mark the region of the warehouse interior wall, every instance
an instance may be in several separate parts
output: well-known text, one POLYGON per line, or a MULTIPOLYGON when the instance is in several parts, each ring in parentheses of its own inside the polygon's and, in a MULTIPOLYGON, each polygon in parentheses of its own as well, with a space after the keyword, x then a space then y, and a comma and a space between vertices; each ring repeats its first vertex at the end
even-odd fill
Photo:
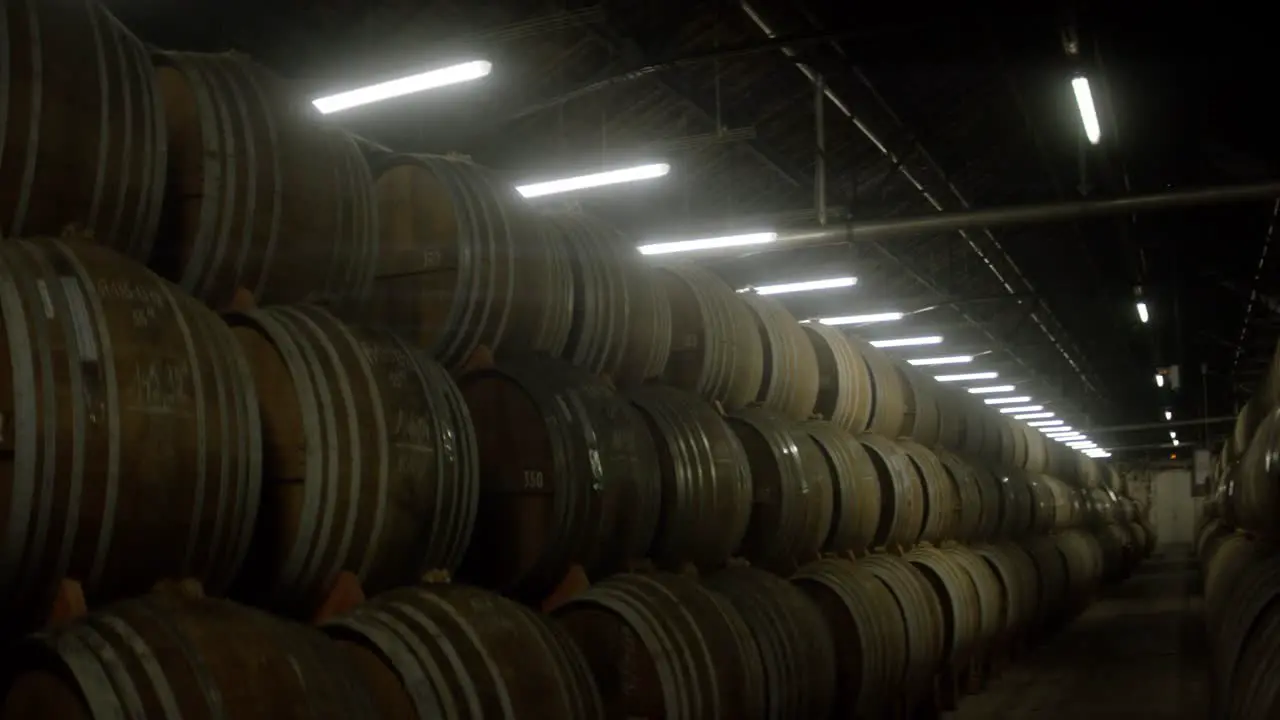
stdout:
POLYGON ((1193 497, 1192 470, 1188 468, 1162 469, 1154 472, 1150 485, 1151 510, 1160 545, 1181 545, 1194 543, 1195 530, 1201 509, 1202 498, 1193 497))

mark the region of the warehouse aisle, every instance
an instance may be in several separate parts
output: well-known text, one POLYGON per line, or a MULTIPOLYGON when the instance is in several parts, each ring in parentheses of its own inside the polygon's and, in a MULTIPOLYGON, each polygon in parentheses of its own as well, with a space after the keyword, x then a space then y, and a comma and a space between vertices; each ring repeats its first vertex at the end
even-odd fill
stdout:
POLYGON ((1111 589, 1070 627, 1011 668, 984 693, 965 699, 953 717, 957 720, 989 720, 1033 717, 1052 719, 1143 718, 1147 720, 1198 720, 1208 717, 1209 686, 1197 567, 1189 547, 1161 551, 1145 562, 1129 580, 1111 589))

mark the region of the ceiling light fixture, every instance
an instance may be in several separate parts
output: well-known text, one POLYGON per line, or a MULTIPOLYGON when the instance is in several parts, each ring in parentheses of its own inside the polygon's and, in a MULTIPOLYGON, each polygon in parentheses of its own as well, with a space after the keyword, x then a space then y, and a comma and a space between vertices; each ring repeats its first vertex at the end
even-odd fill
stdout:
POLYGON ((1137 311, 1141 322, 1145 324, 1149 322, 1149 311, 1146 303, 1140 301, 1136 303, 1137 311))
POLYGON ((837 277, 817 280, 756 286, 744 288, 738 292, 754 292, 760 295, 771 295, 813 291, 852 287, 856 285, 857 277, 837 277))
POLYGON ((968 392, 972 394, 985 394, 1011 392, 1015 390, 1015 386, 1011 385, 1001 385, 999 386, 995 386, 972 388, 968 389, 968 392))
POLYGON ((1088 441, 1083 441, 1077 442, 1068 443, 1068 446, 1077 450, 1085 450, 1094 449, 1098 447, 1096 443, 1088 441))
POLYGON ((1172 441, 1172 445, 1177 448, 1180 444, 1180 443, 1178 439, 1174 438, 1172 441))
POLYGON ((1029 413, 1012 416, 1017 420, 1033 420, 1053 418, 1055 414, 1051 412, 1038 412, 1034 413, 1029 413))
POLYGON ((778 234, 771 232, 749 234, 658 243, 642 245, 637 248, 642 255, 659 255, 729 247, 769 244, 776 240, 778 234))
POLYGON ((939 344, 943 342, 943 336, 924 336, 920 337, 901 338, 884 340, 875 340, 870 342, 871 345, 878 348, 887 348, 904 347, 939 344))
POLYGON ((1042 405, 1030 405, 1029 406, 1025 406, 1006 408, 999 409, 1002 414, 1007 414, 1031 412, 1036 412, 1044 409, 1042 405))
POLYGON ((1082 440, 1087 438, 1083 433, 1072 433, 1070 434, 1064 435, 1052 438, 1056 441, 1064 443, 1076 440, 1082 440))
POLYGON ((1099 143, 1101 138, 1101 131, 1088 79, 1082 76, 1078 76, 1072 79, 1072 87, 1081 117, 1087 139, 1091 144, 1095 145, 1099 143))
POLYGON ((967 363, 973 360, 973 356, 948 356, 942 357, 911 359, 907 361, 910 365, 917 366, 924 366, 967 363))
MULTIPOLYGON (((669 173, 671 168, 668 163, 654 163, 596 173, 517 186, 517 190, 524 198, 533 198, 585 189, 663 177, 669 173)), ((748 237, 773 236, 766 240, 760 240, 756 242, 771 242, 777 238, 775 233, 759 233, 753 236, 735 236, 748 237)), ((706 247, 722 247, 743 244, 755 244, 747 242, 730 243, 709 245, 706 247)), ((680 243, 665 243, 661 245, 670 246, 683 245, 687 243, 705 243, 711 241, 705 240, 680 243)), ((659 252, 677 252, 683 250, 702 249, 695 247, 686 247, 679 250, 668 250, 659 252)), ((645 254, 658 254, 646 252, 644 248, 654 246, 641 246, 641 252, 645 254)), ((728 238, 717 238, 711 240, 725 240, 728 238)))
POLYGON ((1027 425, 1034 428, 1046 428, 1058 426, 1062 426, 1065 422, 1061 420, 1047 420, 1043 421, 1038 421, 1028 422, 1027 425))
POLYGON ((347 109, 450 85, 483 78, 491 73, 492 65, 489 61, 477 60, 372 85, 312 100, 313 106, 322 114, 331 114, 347 109))
POLYGON ((1110 452, 1101 448, 1096 448, 1098 449, 1087 450, 1086 455, 1096 459, 1108 458, 1112 456, 1110 452))
POLYGON ((1056 427, 1041 431, 1045 433, 1047 437, 1054 437, 1076 433, 1077 431, 1070 427, 1056 427))
POLYGON ((897 321, 903 318, 904 314, 900 312, 885 312, 880 313, 861 315, 843 316, 824 318, 818 320, 821 324, 828 325, 850 325, 897 321))
POLYGON ((1173 417, 1173 414, 1171 410, 1165 410, 1164 414, 1166 421, 1171 421, 1173 417))
POLYGON ((985 399, 985 404, 991 405, 1010 404, 1015 403, 1030 402, 1031 398, 1028 396, 1021 396, 1017 397, 997 398, 985 399))
POLYGON ((1158 388, 1163 388, 1165 384, 1165 379, 1163 374, 1157 373, 1155 376, 1155 382, 1158 388))
POLYGON ((998 372, 980 372, 975 373, 934 376, 934 379, 940 382, 953 382, 994 379, 998 377, 998 372))

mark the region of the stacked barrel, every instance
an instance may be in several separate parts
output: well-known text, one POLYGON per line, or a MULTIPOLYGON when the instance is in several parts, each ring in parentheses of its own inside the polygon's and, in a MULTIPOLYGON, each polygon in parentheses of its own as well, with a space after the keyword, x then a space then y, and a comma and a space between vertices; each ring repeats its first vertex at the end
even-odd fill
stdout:
POLYGON ((1217 461, 1197 541, 1197 549, 1203 569, 1205 611, 1210 650, 1215 716, 1226 718, 1270 717, 1280 712, 1280 683, 1276 682, 1271 660, 1280 654, 1280 613, 1274 600, 1280 596, 1280 522, 1276 522, 1280 499, 1276 491, 1276 453, 1280 446, 1280 371, 1280 347, 1264 383, 1240 411, 1232 434, 1225 442, 1217 461))
POLYGON ((246 57, 149 50, 94 2, 7 1, 0 20, 8 125, 0 161, 0 349, 11 371, 0 378, 0 446, 5 452, 0 578, 3 639, 20 643, 4 668, 2 717, 436 718, 441 717, 869 717, 950 707, 1034 639, 1075 615, 1107 580, 1124 578, 1149 542, 1130 504, 1105 483, 1106 471, 835 328, 799 323, 780 302, 735 290, 713 273, 688 263, 648 264, 625 235, 587 214, 536 211, 494 173, 459 156, 395 155, 325 123, 284 82, 246 57))

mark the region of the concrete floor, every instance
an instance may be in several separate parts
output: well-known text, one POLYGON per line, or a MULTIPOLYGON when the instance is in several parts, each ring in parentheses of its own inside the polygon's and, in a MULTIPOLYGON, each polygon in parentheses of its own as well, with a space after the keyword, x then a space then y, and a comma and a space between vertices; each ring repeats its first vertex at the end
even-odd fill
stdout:
POLYGON ((1128 581, 1109 589, 1104 596, 1057 636, 1016 663, 982 693, 962 700, 959 711, 950 716, 956 720, 1010 720, 1029 717, 1056 720, 1142 718, 1146 720, 1200 720, 1209 716, 1209 685, 1198 573, 1191 548, 1166 548, 1145 562, 1128 581))

